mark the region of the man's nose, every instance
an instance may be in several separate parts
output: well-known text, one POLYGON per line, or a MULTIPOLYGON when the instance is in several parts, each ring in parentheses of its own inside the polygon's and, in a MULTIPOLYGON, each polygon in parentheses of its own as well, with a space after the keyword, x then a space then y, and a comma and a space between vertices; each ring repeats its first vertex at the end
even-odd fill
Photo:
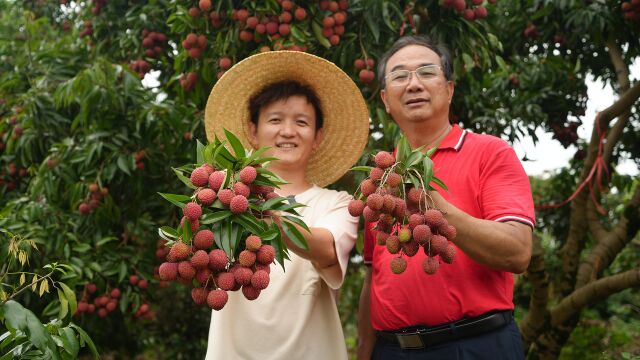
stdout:
POLYGON ((419 90, 424 88, 424 85, 415 72, 416 71, 414 71, 410 73, 409 77, 409 81, 407 85, 407 89, 408 91, 412 91, 419 90))

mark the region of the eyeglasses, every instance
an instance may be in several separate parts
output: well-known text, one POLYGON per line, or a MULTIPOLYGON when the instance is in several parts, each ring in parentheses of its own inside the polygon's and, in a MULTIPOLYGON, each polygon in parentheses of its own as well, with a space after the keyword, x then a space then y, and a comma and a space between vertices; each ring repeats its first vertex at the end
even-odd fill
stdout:
POLYGON ((391 86, 405 86, 410 82, 412 73, 415 73, 418 79, 422 81, 427 81, 437 77, 442 70, 441 66, 432 64, 420 67, 413 71, 407 70, 400 70, 394 71, 389 73, 385 78, 391 86))

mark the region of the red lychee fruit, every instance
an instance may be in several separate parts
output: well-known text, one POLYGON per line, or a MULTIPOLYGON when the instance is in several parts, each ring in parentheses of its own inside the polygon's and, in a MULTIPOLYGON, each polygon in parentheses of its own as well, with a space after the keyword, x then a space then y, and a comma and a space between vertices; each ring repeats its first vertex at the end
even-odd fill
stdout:
POLYGON ((257 255, 253 252, 248 250, 244 250, 240 252, 239 257, 239 262, 242 266, 246 267, 250 267, 251 266, 255 263, 257 255))
POLYGON ((373 167, 375 168, 372 168, 369 174, 369 177, 372 181, 376 182, 382 179, 382 178, 384 174, 385 170, 377 167, 373 167))
POLYGON ((253 274, 253 272, 250 268, 244 267, 239 267, 233 271, 234 278, 237 283, 241 285, 249 285, 251 282, 251 278, 253 274))
POLYGON ((199 305, 203 305, 207 303, 207 297, 209 292, 206 288, 200 287, 196 288, 191 289, 191 296, 194 302, 199 305))
POLYGON ((216 198, 216 194, 214 190, 210 189, 203 189, 198 192, 197 197, 199 201, 200 201, 202 205, 207 206, 211 205, 215 200, 216 198))
POLYGON ((382 209, 383 205, 383 197, 379 194, 375 193, 370 195, 369 195, 366 202, 366 205, 373 210, 374 210, 378 211, 382 209))
POLYGON ((209 10, 210 10, 212 3, 211 5, 211 0, 200 0, 199 3, 199 7, 201 11, 205 12, 209 10))
POLYGON ((211 230, 206 229, 198 231, 194 237, 194 244, 197 249, 207 250, 213 245, 214 241, 214 234, 211 230))
POLYGON ((198 269, 196 272, 195 277, 199 284, 204 285, 205 285, 210 282, 210 278, 212 274, 211 270, 207 268, 202 268, 204 269, 198 269))
POLYGON ((233 273, 227 272, 221 272, 217 277, 217 284, 219 288, 223 290, 228 291, 232 290, 236 285, 235 277, 233 273))
POLYGON ((83 203, 80 204, 78 209, 79 209, 80 214, 84 215, 88 215, 91 211, 91 208, 89 204, 83 202, 83 203))
POLYGON ((414 204, 419 204, 423 199, 425 195, 425 194, 422 188, 419 188, 413 187, 408 191, 407 196, 407 200, 414 204))
POLYGON ((98 316, 102 318, 106 317, 108 313, 108 311, 104 308, 102 308, 98 310, 98 316))
POLYGON ((266 265, 258 263, 256 263, 255 266, 256 271, 259 270, 263 270, 267 272, 268 273, 270 273, 270 265, 266 265))
POLYGON ((415 229, 416 226, 424 224, 425 220, 423 215, 418 213, 417 213, 410 215, 409 220, 409 224, 408 224, 410 229, 415 229))
POLYGON ((178 265, 177 263, 173 263, 165 262, 160 265, 159 270, 159 276, 161 280, 166 281, 172 281, 177 279, 178 273, 178 265))
POLYGON ((365 196, 368 196, 376 192, 376 186, 373 181, 369 179, 366 179, 360 183, 360 189, 361 193, 365 196))
POLYGON ((208 183, 209 174, 206 169, 202 167, 198 167, 192 171, 190 178, 191 181, 194 186, 199 187, 206 186, 208 183))
POLYGON ((398 174, 394 172, 390 172, 387 177, 386 182, 387 185, 392 188, 398 186, 402 181, 402 177, 398 174))
POLYGON ((361 216, 365 207, 364 201, 360 200, 351 200, 348 206, 348 210, 351 216, 357 217, 361 216))
POLYGON ((231 199, 229 207, 232 213, 237 214, 243 213, 243 212, 247 211, 248 207, 248 201, 246 197, 241 195, 236 195, 231 199))
MULTIPOLYGON (((196 220, 189 220, 192 232, 194 232, 198 230, 199 226, 199 222, 196 218, 196 220)), ((181 219, 180 226, 183 226, 185 219, 189 219, 186 217, 184 217, 181 219)))
POLYGON ((405 259, 401 257, 394 257, 391 261, 390 263, 391 269, 394 274, 400 274, 404 272, 407 266, 407 263, 405 259))
POLYGON ((406 210, 406 205, 405 201, 400 198, 396 198, 395 201, 394 216, 397 218, 402 218, 405 216, 406 210))
POLYGON ((245 241, 245 245, 246 249, 253 252, 257 252, 260 248, 262 246, 262 242, 261 238, 255 235, 249 235, 245 241))
POLYGON ((219 249, 215 249, 209 252, 209 268, 214 271, 220 271, 225 270, 228 264, 228 259, 226 254, 223 250, 219 249))
POLYGON ((204 250, 198 250, 192 255, 191 260, 191 264, 192 264, 194 268, 198 269, 207 267, 209 262, 209 257, 208 253, 204 250))
POLYGON ((131 285, 137 285, 139 281, 139 277, 136 275, 132 275, 129 277, 129 281, 131 285))
POLYGON ((430 242, 430 246, 431 252, 433 255, 440 254, 446 249, 448 245, 448 241, 447 240, 444 236, 438 235, 433 235, 430 242))
POLYGON ((188 261, 181 261, 178 265, 178 272, 180 277, 185 280, 192 280, 196 274, 196 270, 192 264, 188 261))
POLYGON ((141 289, 146 289, 148 286, 148 281, 145 279, 141 279, 138 283, 138 287, 141 289))
POLYGON ((119 298, 121 294, 121 290, 117 288, 115 288, 111 290, 110 295, 113 298, 119 298))
POLYGON ((241 195, 245 197, 249 197, 250 191, 250 187, 245 184, 241 182, 238 182, 233 185, 233 192, 237 195, 241 195))
POLYGON ((427 257, 423 262, 422 266, 424 271, 428 274, 431 275, 436 273, 439 267, 439 263, 437 259, 433 257, 427 257))
POLYGON ((307 15, 307 13, 305 9, 303 8, 298 8, 295 10, 294 17, 297 19, 295 20, 301 21, 305 19, 307 15))
POLYGON ((440 254, 440 256, 443 261, 448 264, 452 264, 454 260, 456 252, 455 247, 450 245, 448 245, 440 254))
POLYGON ((261 264, 265 265, 269 265, 274 262, 275 256, 275 249, 270 245, 262 245, 258 251, 257 254, 257 261, 261 264))
POLYGON ((400 242, 398 237, 394 235, 392 235, 387 238, 386 243, 386 247, 388 252, 392 254, 397 254, 400 250, 400 242))
POLYGON ((241 182, 247 185, 252 184, 255 180, 257 176, 257 171, 254 167, 250 166, 245 166, 239 173, 239 178, 241 182))
POLYGON ((218 193, 217 195, 219 200, 221 201, 223 205, 228 206, 230 205, 231 201, 235 196, 235 195, 232 190, 228 189, 221 189, 218 193))
POLYGON ((367 206, 363 209, 363 216, 366 222, 373 222, 379 219, 380 214, 381 213, 372 209, 367 206))
POLYGON ((419 245, 423 245, 430 241, 432 237, 432 234, 431 230, 428 225, 421 224, 416 226, 413 230, 413 238, 419 245))
POLYGON ((184 216, 188 218, 192 221, 194 220, 198 220, 202 214, 202 209, 199 204, 198 204, 194 202, 188 202, 183 209, 184 216))
POLYGON ((420 249, 420 245, 415 241, 409 241, 409 242, 402 244, 402 247, 403 253, 409 257, 413 257, 419 250, 420 249))
POLYGON ((447 221, 444 218, 442 213, 438 210, 434 209, 428 209, 430 210, 426 210, 424 215, 426 223, 433 229, 437 229, 447 221))
POLYGON ((180 261, 186 259, 189 255, 191 249, 188 245, 182 242, 177 242, 175 243, 174 243, 169 252, 168 258, 172 258, 170 259, 175 262, 180 261))
POLYGON ((259 295, 261 291, 262 290, 255 289, 253 286, 249 285, 246 285, 242 286, 242 292, 246 299, 249 300, 256 300, 259 295))
POLYGON ((258 270, 252 275, 251 280, 251 284, 255 289, 260 290, 264 289, 268 286, 270 278, 268 273, 266 271, 262 270, 258 270))
POLYGON ((386 244, 386 242, 389 236, 390 235, 382 231, 377 231, 376 238, 376 243, 381 246, 385 246, 386 244))
POLYGON ((222 185, 224 181, 226 176, 225 172, 221 171, 214 171, 209 177, 209 187, 215 191, 218 191, 222 185))
POLYGON ((209 292, 207 298, 207 302, 208 306, 214 310, 220 310, 224 307, 228 300, 228 295, 226 291, 220 289, 216 289, 209 292))
POLYGON ((455 227, 451 225, 447 224, 448 225, 441 226, 438 228, 438 232, 442 235, 446 237, 447 239, 452 240, 456 237, 457 233, 457 231, 455 227))
POLYGON ((362 83, 366 84, 370 83, 374 80, 375 76, 375 74, 373 71, 366 69, 362 69, 359 73, 359 78, 362 83))
POLYGON ((96 284, 92 283, 90 283, 86 285, 86 289, 89 294, 92 294, 96 292, 97 291, 97 287, 96 284))

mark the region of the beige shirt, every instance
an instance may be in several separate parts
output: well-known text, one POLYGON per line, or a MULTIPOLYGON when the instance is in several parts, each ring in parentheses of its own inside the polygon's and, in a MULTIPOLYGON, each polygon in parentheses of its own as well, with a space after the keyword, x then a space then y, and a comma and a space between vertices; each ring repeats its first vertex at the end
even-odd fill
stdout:
POLYGON ((347 210, 351 195, 314 186, 294 198, 298 202, 308 206, 296 209, 309 227, 320 227, 329 230, 333 235, 339 263, 329 268, 318 269, 309 261, 289 252, 291 260, 285 262, 285 273, 279 264, 271 265, 270 284, 255 301, 246 300, 240 291, 229 293, 229 300, 221 311, 212 311, 206 360, 221 359, 313 359, 332 360, 347 359, 347 353, 343 332, 336 305, 336 290, 342 285, 350 253, 354 245, 357 234, 358 219, 351 216, 347 210))

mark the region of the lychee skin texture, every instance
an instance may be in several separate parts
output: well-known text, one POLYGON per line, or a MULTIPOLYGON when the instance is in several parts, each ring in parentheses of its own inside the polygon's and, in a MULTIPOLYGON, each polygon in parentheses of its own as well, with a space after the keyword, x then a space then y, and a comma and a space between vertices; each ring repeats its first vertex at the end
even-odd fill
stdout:
POLYGON ((257 253, 257 261, 261 264, 265 265, 269 265, 274 262, 275 256, 275 249, 270 245, 264 245, 262 246, 261 246, 257 253))
POLYGON ((394 196, 389 194, 387 194, 383 196, 383 206, 381 211, 387 214, 392 214, 394 210, 396 205, 396 201, 394 196))
POLYGON ((191 174, 190 179, 193 185, 197 187, 202 187, 207 185, 208 184, 209 174, 206 169, 202 167, 197 167, 199 168, 194 169, 192 173, 191 174))
POLYGON ((369 195, 367 199, 366 205, 373 210, 374 210, 378 211, 382 209, 383 205, 383 197, 379 194, 375 193, 370 195, 369 195))
POLYGON ((245 267, 241 267, 236 269, 233 273, 236 282, 241 285, 248 285, 251 283, 251 279, 253 275, 253 271, 249 268, 245 267))
POLYGON ((387 179, 386 184, 392 188, 398 186, 402 181, 402 177, 398 174, 394 172, 390 172, 387 177, 387 179))
POLYGON ((400 274, 404 272, 407 266, 407 264, 406 260, 401 257, 396 257, 392 259, 390 263, 391 269, 394 274, 400 274))
POLYGON ((440 256, 443 261, 444 262, 448 264, 452 264, 455 258, 456 251, 454 246, 448 245, 440 254, 440 256))
POLYGON ((203 268, 205 269, 198 269, 196 272, 195 277, 199 284, 203 285, 207 284, 212 273, 208 268, 203 268))
POLYGON ((395 161, 395 160, 392 154, 388 152, 384 151, 380 151, 375 155, 375 159, 376 166, 380 168, 385 169, 393 165, 395 161))
POLYGON ((82 215, 86 215, 90 213, 91 212, 91 208, 90 208, 89 204, 85 203, 81 203, 79 206, 79 211, 82 215))
POLYGON ((194 268, 198 269, 207 267, 209 263, 209 257, 208 253, 204 250, 198 250, 192 255, 191 260, 191 264, 192 264, 194 268))
POLYGON ((363 211, 363 216, 366 222, 372 222, 377 221, 380 215, 380 212, 374 210, 367 206, 366 205, 363 211))
POLYGON ((178 273, 178 264, 176 263, 171 263, 165 262, 160 265, 159 270, 159 276, 161 280, 166 281, 172 281, 177 279, 178 273))
POLYGON ((246 197, 242 195, 235 195, 231 200, 229 206, 232 213, 236 214, 240 214, 245 212, 248 208, 248 201, 246 197))
POLYGON ((437 259, 433 257, 427 257, 423 262, 422 267, 426 274, 432 275, 436 273, 439 267, 439 263, 437 259))
MULTIPOLYGON (((196 232, 198 229, 200 225, 199 226, 199 222, 196 218, 196 220, 189 220, 191 227, 192 232, 196 232)), ((185 219, 187 219, 187 217, 184 217, 181 219, 180 226, 183 226, 185 219)))
POLYGON ((422 188, 418 188, 412 187, 409 191, 407 195, 407 200, 415 204, 419 204, 423 198, 424 196, 424 192, 422 188))
POLYGON ((432 237, 432 233, 431 230, 428 225, 420 224, 422 225, 417 225, 413 230, 413 238, 419 245, 423 245, 430 241, 432 237))
POLYGON ((440 211, 435 209, 430 209, 426 211, 424 215, 426 223, 430 225, 432 228, 436 229, 438 228, 446 222, 446 219, 445 219, 440 211))
POLYGON ((364 179, 360 185, 360 189, 361 193, 365 196, 368 196, 372 194, 376 191, 376 186, 373 181, 369 179, 364 179))
POLYGON ((361 200, 351 200, 348 206, 348 210, 351 216, 356 217, 358 217, 362 215, 365 205, 363 201, 361 200))
POLYGON ((196 274, 196 270, 192 264, 188 261, 183 261, 179 263, 178 264, 178 272, 181 278, 185 280, 192 280, 196 274))
POLYGON ((457 232, 456 228, 452 225, 444 225, 446 226, 441 226, 438 228, 438 232, 442 235, 446 237, 447 239, 452 240, 456 237, 457 233, 457 232))
POLYGON ((411 240, 412 233, 410 229, 406 226, 399 230, 398 235, 400 242, 405 243, 411 240))
POLYGON ((178 261, 186 259, 189 256, 190 250, 189 246, 181 242, 176 242, 171 248, 168 256, 174 261, 178 261))
POLYGON ((255 264, 256 271, 259 270, 263 270, 267 272, 269 275, 271 267, 270 265, 266 265, 258 263, 255 264))
POLYGON ((251 284, 255 289, 260 290, 265 289, 268 285, 270 280, 269 275, 266 271, 262 270, 258 270, 252 275, 251 280, 251 284))
POLYGON ((235 195, 231 189, 221 189, 217 194, 218 198, 222 203, 224 205, 229 206, 231 201, 235 195))
POLYGON ((378 245, 385 246, 386 244, 387 239, 389 238, 389 234, 386 233, 381 231, 377 231, 376 238, 376 242, 378 245))
POLYGON ((261 241, 260 237, 259 237, 255 235, 249 235, 245 241, 245 245, 246 249, 253 252, 257 252, 262 245, 262 241, 261 241))
POLYGON ((397 254, 400 250, 400 242, 397 236, 393 235, 387 238, 386 243, 386 247, 388 252, 392 254, 397 254))
POLYGON ((241 182, 238 182, 233 185, 233 190, 236 195, 241 195, 245 197, 249 197, 250 191, 250 190, 249 186, 241 182))
POLYGON ((210 188, 214 190, 214 191, 218 191, 222 185, 224 181, 226 176, 225 172, 221 171, 215 171, 210 175, 208 180, 210 188))
POLYGON ((222 309, 226 304, 228 300, 228 295, 226 291, 220 289, 216 289, 209 292, 207 299, 207 303, 210 308, 217 311, 222 309))
POLYGON ((251 184, 256 179, 257 175, 257 171, 254 167, 250 166, 247 166, 241 170, 239 174, 239 178, 241 182, 247 185, 251 184))
POLYGON ((246 299, 249 300, 255 300, 259 296, 261 291, 257 289, 250 285, 244 285, 242 288, 242 292, 246 299))
POLYGON ((191 296, 194 302, 195 303, 199 305, 203 305, 207 303, 207 297, 209 292, 206 288, 202 288, 198 287, 200 288, 193 288, 191 291, 191 296))
POLYGON ((420 248, 420 246, 417 242, 413 241, 409 241, 411 242, 404 243, 402 246, 403 253, 409 257, 414 257, 412 256, 416 255, 420 248))
POLYGON ((223 290, 228 291, 232 290, 236 285, 235 277, 233 273, 227 272, 223 272, 218 275, 217 280, 217 284, 219 288, 223 290))
POLYGON ((211 205, 216 199, 216 194, 214 190, 210 189, 204 189, 200 191, 199 191, 197 195, 198 200, 199 200, 202 205, 207 206, 211 205))
POLYGON ((188 202, 190 203, 186 204, 183 210, 184 216, 188 218, 192 221, 197 220, 199 219, 202 214, 202 211, 201 206, 194 202, 188 202))
POLYGON ((252 266, 255 262, 257 257, 255 253, 251 251, 247 250, 243 250, 239 255, 239 262, 241 266, 248 267, 252 266))
POLYGON ((225 270, 228 263, 228 259, 226 254, 223 250, 219 249, 215 249, 209 252, 209 268, 214 271, 220 271, 225 270))
POLYGON ((431 245, 430 243, 432 254, 442 254, 446 249, 448 245, 448 241, 447 240, 444 236, 438 235, 434 235, 431 239, 431 245))
POLYGON ((384 174, 385 170, 377 167, 373 167, 370 172, 369 177, 372 181, 376 182, 380 180, 381 180, 384 174))
POLYGON ((194 244, 197 249, 203 250, 207 250, 213 245, 214 241, 214 234, 211 230, 205 229, 204 230, 198 231, 194 237, 194 244))

